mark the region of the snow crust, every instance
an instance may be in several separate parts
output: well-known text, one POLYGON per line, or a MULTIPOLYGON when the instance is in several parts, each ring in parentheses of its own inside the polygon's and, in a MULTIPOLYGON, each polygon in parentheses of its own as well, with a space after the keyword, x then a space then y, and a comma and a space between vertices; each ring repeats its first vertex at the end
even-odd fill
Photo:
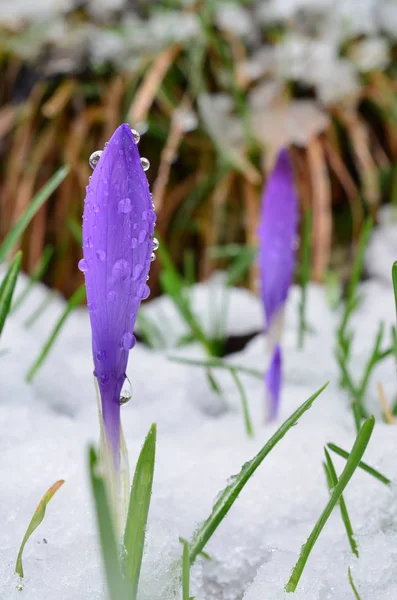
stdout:
MULTIPOLYGON (((293 288, 287 305, 283 345, 285 382, 280 415, 276 423, 266 423, 263 381, 242 375, 255 430, 253 441, 245 436, 239 396, 229 373, 219 370, 213 371, 224 393, 223 402, 210 390, 204 370, 168 361, 169 354, 202 358, 204 352, 196 345, 151 352, 139 342, 130 355, 128 374, 134 389, 133 399, 121 411, 132 469, 152 421, 159 425, 154 487, 139 600, 172 600, 177 580, 176 562, 183 551, 177 537, 190 538, 198 523, 208 516, 215 498, 231 476, 260 449, 285 418, 327 380, 331 381, 328 389, 263 462, 206 548, 213 560, 199 559, 192 571, 192 594, 199 600, 277 600, 289 597, 283 590, 302 546, 329 497, 322 467, 324 443, 331 441, 349 450, 354 440, 354 427, 347 394, 338 388, 338 373, 333 353, 338 315, 329 308, 324 289, 312 284, 309 289, 307 319, 314 332, 307 336, 304 351, 297 350, 299 288, 293 288)), ((32 327, 26 328, 23 323, 49 292, 42 286, 37 286, 25 304, 8 319, 1 341, 0 372, 0 599, 52 600, 55 594, 63 600, 105 600, 106 596, 87 470, 87 446, 98 441, 98 425, 93 379, 88 315, 83 307, 72 314, 49 357, 31 385, 23 379, 62 310, 64 301, 56 297, 32 327), (28 523, 42 495, 51 484, 62 477, 67 481, 48 506, 46 518, 27 543, 24 554, 25 583, 23 593, 16 590, 18 579, 13 573, 17 552, 28 523)), ((338 509, 332 515, 312 553, 296 593, 296 600, 352 600, 347 572, 349 565, 362 600, 394 600, 397 596, 397 502, 395 486, 388 488, 364 472, 357 472, 344 494, 361 555, 357 560, 351 553, 338 509)), ((381 247, 382 235, 378 235, 376 250, 367 255, 374 277, 360 286, 363 300, 354 318, 355 334, 352 377, 360 379, 381 318, 385 321, 387 334, 395 320, 391 280, 376 276, 374 264, 390 261, 390 250, 381 247)), ((366 403, 379 419, 364 459, 393 480, 397 479, 397 439, 395 426, 382 423, 375 382, 382 381, 390 403, 395 399, 395 366, 389 358, 378 368, 370 384, 366 403)), ((231 290, 226 330, 233 335, 263 329, 262 306, 254 295, 242 290, 231 290)), ((265 370, 267 363, 265 338, 261 333, 241 352, 228 358, 231 362, 265 370)), ((219 291, 220 282, 197 286, 193 291, 195 312, 209 328, 208 308, 219 291)), ((166 315, 176 333, 174 339, 185 330, 166 297, 149 303, 144 311, 166 315)), ((339 473, 345 461, 334 457, 339 473)), ((20 277, 18 291, 27 283, 20 277)))

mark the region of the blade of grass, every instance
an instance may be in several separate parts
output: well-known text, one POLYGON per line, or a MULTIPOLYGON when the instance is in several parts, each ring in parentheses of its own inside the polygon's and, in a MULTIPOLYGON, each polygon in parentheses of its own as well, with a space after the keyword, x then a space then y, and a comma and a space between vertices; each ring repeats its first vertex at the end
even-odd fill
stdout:
MULTIPOLYGON (((388 486, 392 483, 391 480, 372 467, 365 463, 360 461, 358 467, 370 474, 377 479, 388 486)), ((347 451, 332 443, 328 443, 327 447, 336 454, 345 459, 349 459, 350 455, 347 451)))
POLYGON ((60 168, 33 198, 28 207, 19 220, 11 230, 3 242, 0 247, 0 262, 4 261, 37 212, 40 208, 57 188, 69 173, 69 166, 65 166, 60 168))
POLYGON ((13 304, 11 309, 11 313, 14 313, 21 305, 25 301, 27 297, 34 287, 35 284, 42 278, 46 271, 48 267, 50 261, 54 253, 54 248, 51 246, 46 246, 40 259, 37 265, 32 274, 30 279, 25 288, 15 300, 13 304))
POLYGON ((302 547, 299 558, 292 572, 289 580, 285 587, 285 592, 295 592, 297 586, 309 556, 320 534, 335 506, 338 502, 343 492, 359 464, 367 446, 373 430, 375 422, 374 417, 369 417, 363 425, 356 439, 348 460, 336 486, 334 488, 328 503, 319 518, 306 542, 302 547))
POLYGON ((23 322, 25 328, 29 328, 33 326, 33 325, 37 320, 40 316, 50 304, 52 300, 56 296, 56 292, 53 290, 48 290, 47 294, 39 305, 27 319, 23 322))
MULTIPOLYGON (((392 277, 394 294, 396 311, 396 316, 397 314, 397 262, 396 260, 393 264, 392 269, 392 277)), ((397 173, 397 168, 396 171, 397 173)))
POLYGON ((182 570, 182 600, 190 600, 190 571, 189 550, 188 545, 186 541, 183 544, 182 570))
POLYGON ((254 437, 254 432, 249 412, 248 403, 244 388, 235 370, 232 368, 230 372, 236 384, 237 389, 238 389, 241 401, 244 419, 246 433, 248 437, 254 437))
POLYGON ((47 356, 51 349, 63 326, 69 315, 81 302, 85 298, 86 292, 84 283, 74 292, 74 293, 69 300, 62 314, 44 345, 40 354, 29 370, 26 378, 28 382, 31 382, 47 356))
POLYGON ((168 356, 168 360, 175 362, 192 366, 202 367, 211 369, 212 368, 218 368, 225 369, 230 371, 231 370, 253 376, 262 380, 264 379, 264 372, 259 370, 249 368, 241 365, 237 365, 225 362, 218 358, 212 358, 207 360, 201 359, 193 359, 176 356, 168 356))
POLYGON ((131 600, 131 597, 127 582, 123 579, 120 567, 119 558, 119 550, 116 542, 116 538, 110 508, 107 500, 105 483, 102 477, 98 472, 99 464, 97 454, 92 446, 89 451, 89 466, 92 492, 94 498, 101 550, 110 600, 131 600))
POLYGON ((154 471, 156 442, 156 426, 154 423, 150 429, 145 441, 138 459, 132 485, 128 512, 124 536, 124 543, 125 553, 123 559, 123 570, 131 585, 131 593, 130 600, 135 600, 137 596, 141 566, 143 554, 147 521, 151 497, 154 471))
POLYGON ((353 580, 350 567, 348 569, 348 576, 349 582, 353 592, 356 599, 357 600, 361 600, 360 596, 356 587, 353 580))
POLYGON ((190 563, 193 564, 197 556, 203 549, 231 508, 240 493, 250 478, 266 457, 277 444, 296 423, 301 416, 309 409, 317 398, 329 383, 326 383, 305 402, 288 418, 268 441, 253 459, 244 464, 239 474, 232 478, 232 480, 221 493, 214 505, 210 515, 206 520, 196 531, 189 546, 190 563))
POLYGON ((14 258, 0 286, 0 335, 1 335, 7 316, 10 311, 12 298, 20 269, 22 257, 22 253, 18 252, 14 258))
MULTIPOLYGON (((346 531, 348 539, 352 551, 358 558, 359 554, 357 544, 355 540, 353 531, 350 519, 345 501, 343 495, 341 495, 339 501, 340 510, 342 519, 345 526, 346 531)), ((335 488, 338 482, 338 477, 334 465, 330 456, 326 448, 324 448, 326 459, 326 466, 329 474, 330 492, 335 488)))
POLYGON ((18 554, 15 568, 15 572, 22 578, 24 577, 22 558, 24 548, 28 540, 33 533, 42 522, 45 516, 47 506, 54 495, 64 483, 64 480, 59 480, 52 485, 43 496, 38 505, 28 526, 20 547, 18 554))

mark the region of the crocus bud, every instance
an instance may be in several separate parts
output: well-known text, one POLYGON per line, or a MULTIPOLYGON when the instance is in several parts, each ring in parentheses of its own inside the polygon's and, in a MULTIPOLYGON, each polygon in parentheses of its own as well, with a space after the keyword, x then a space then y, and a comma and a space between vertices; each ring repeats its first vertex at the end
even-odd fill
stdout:
POLYGON ((92 332, 92 350, 96 376, 100 392, 103 422, 108 443, 112 451, 115 468, 119 465, 120 445, 120 394, 126 375, 128 356, 135 343, 133 330, 141 300, 148 297, 150 291, 146 283, 151 263, 155 217, 146 176, 143 169, 136 142, 129 126, 124 124, 117 129, 97 160, 87 189, 83 217, 83 258, 78 264, 85 277, 88 307, 92 332))

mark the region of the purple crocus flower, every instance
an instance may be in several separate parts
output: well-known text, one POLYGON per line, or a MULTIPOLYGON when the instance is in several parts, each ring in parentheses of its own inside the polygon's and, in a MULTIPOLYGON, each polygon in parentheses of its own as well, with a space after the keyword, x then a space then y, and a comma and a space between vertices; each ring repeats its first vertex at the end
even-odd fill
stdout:
POLYGON ((277 415, 281 385, 281 366, 282 362, 281 349, 279 345, 282 329, 283 311, 293 277, 295 265, 295 251, 294 247, 298 221, 298 199, 294 186, 293 170, 287 149, 282 149, 278 155, 275 166, 269 178, 264 192, 261 219, 259 229, 259 261, 261 288, 261 294, 266 320, 266 330, 268 338, 269 350, 272 356, 269 368, 265 377, 265 381, 269 403, 269 417, 273 419, 277 415))
POLYGON ((270 335, 272 327, 277 325, 277 322, 281 315, 293 277, 295 262, 295 251, 294 246, 298 220, 298 200, 294 185, 292 165, 287 150, 283 148, 279 153, 275 166, 269 178, 263 195, 261 219, 259 229, 259 260, 261 287, 261 293, 266 319, 266 330, 275 343, 279 341, 280 332, 270 335))
POLYGON ((156 218, 146 176, 144 172, 134 136, 129 126, 124 124, 117 129, 102 153, 96 153, 96 166, 87 188, 83 217, 83 257, 78 266, 85 276, 88 308, 91 322, 93 359, 100 392, 103 419, 106 436, 112 452, 114 464, 118 469, 120 452, 120 394, 125 378, 129 351, 135 344, 133 330, 141 300, 147 298, 150 292, 147 282, 152 257, 154 225, 156 218))
POLYGON ((282 355, 280 345, 276 344, 273 349, 273 353, 269 368, 266 373, 265 378, 268 400, 268 419, 272 420, 277 417, 279 406, 281 385, 282 379, 282 355))

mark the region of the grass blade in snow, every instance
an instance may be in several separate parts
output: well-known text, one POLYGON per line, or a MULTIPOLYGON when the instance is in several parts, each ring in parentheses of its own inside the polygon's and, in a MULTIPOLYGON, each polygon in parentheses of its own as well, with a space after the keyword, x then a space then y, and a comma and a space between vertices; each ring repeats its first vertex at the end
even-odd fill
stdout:
POLYGON ((334 488, 330 499, 315 525, 307 541, 302 547, 299 558, 292 572, 290 579, 285 587, 285 591, 290 592, 295 592, 297 586, 309 556, 324 526, 352 476, 359 464, 367 446, 373 430, 375 422, 374 416, 366 420, 357 437, 345 467, 339 479, 337 484, 334 488))
POLYGON ((0 247, 0 262, 4 261, 37 212, 65 178, 69 172, 69 166, 64 166, 57 171, 52 177, 34 197, 19 220, 8 234, 6 238, 0 247))
POLYGON ((190 569, 189 552, 188 545, 186 541, 184 541, 183 544, 182 572, 182 600, 190 600, 190 569))
POLYGON ((130 600, 135 600, 137 593, 145 539, 146 527, 152 491, 155 458, 156 438, 156 426, 152 425, 145 441, 138 459, 132 485, 128 512, 124 537, 124 543, 125 555, 123 561, 124 572, 131 585, 131 595, 130 600))
POLYGON ((31 382, 33 378, 43 363, 51 348, 59 334, 67 318, 74 308, 76 308, 85 297, 85 286, 83 283, 74 293, 68 302, 65 309, 51 333, 40 354, 29 370, 27 376, 27 381, 31 382))
POLYGON ((238 475, 233 478, 231 483, 223 490, 215 504, 210 515, 207 519, 198 529, 195 533, 189 546, 190 562, 192 564, 198 555, 203 549, 208 541, 214 533, 221 522, 227 514, 247 482, 269 453, 299 419, 311 406, 328 384, 326 383, 291 415, 268 441, 265 445, 253 459, 245 464, 238 475))
POLYGON ((249 412, 248 403, 244 388, 235 370, 231 368, 230 372, 235 382, 240 396, 242 406, 245 428, 248 437, 253 437, 254 433, 252 423, 249 412))
POLYGON ((353 580, 350 567, 348 569, 348 576, 349 582, 353 592, 356 599, 357 600, 361 600, 360 596, 356 587, 353 580))
POLYGON ((97 455, 94 449, 90 447, 89 454, 89 463, 91 483, 95 504, 101 549, 109 594, 109 600, 131 600, 132 597, 127 583, 122 576, 119 560, 119 551, 116 540, 111 513, 106 494, 105 483, 101 475, 97 473, 99 465, 97 455))
POLYGON ((397 262, 396 260, 393 264, 392 269, 392 277, 394 293, 396 310, 396 316, 397 314, 397 262))
MULTIPOLYGON (((353 531, 350 519, 345 501, 342 494, 339 501, 341 516, 345 527, 349 543, 352 551, 357 557, 359 556, 357 544, 355 540, 353 531)), ((338 483, 338 479, 336 471, 333 463, 328 451, 324 448, 326 459, 325 465, 329 478, 329 484, 330 494, 332 491, 338 483)))
POLYGON ((22 579, 24 575, 22 560, 22 556, 25 545, 32 534, 42 522, 45 516, 47 506, 54 495, 63 484, 65 480, 59 480, 50 487, 44 495, 36 509, 34 514, 29 524, 26 532, 21 544, 16 563, 15 571, 22 579))
MULTIPOLYGON (((365 463, 360 460, 358 467, 370 474, 377 479, 383 483, 387 485, 391 485, 391 480, 372 467, 365 463)), ((332 443, 328 443, 327 447, 335 453, 345 459, 349 459, 350 454, 338 446, 332 443)))
POLYGON ((16 299, 12 306, 11 313, 15 312, 21 305, 32 290, 37 282, 42 278, 46 271, 50 261, 54 253, 54 248, 48 245, 44 250, 42 255, 37 265, 33 272, 31 277, 25 288, 21 293, 16 299))
POLYGON ((10 310, 12 298, 20 268, 21 265, 22 253, 18 252, 14 258, 0 286, 0 334, 1 336, 5 321, 10 310))

